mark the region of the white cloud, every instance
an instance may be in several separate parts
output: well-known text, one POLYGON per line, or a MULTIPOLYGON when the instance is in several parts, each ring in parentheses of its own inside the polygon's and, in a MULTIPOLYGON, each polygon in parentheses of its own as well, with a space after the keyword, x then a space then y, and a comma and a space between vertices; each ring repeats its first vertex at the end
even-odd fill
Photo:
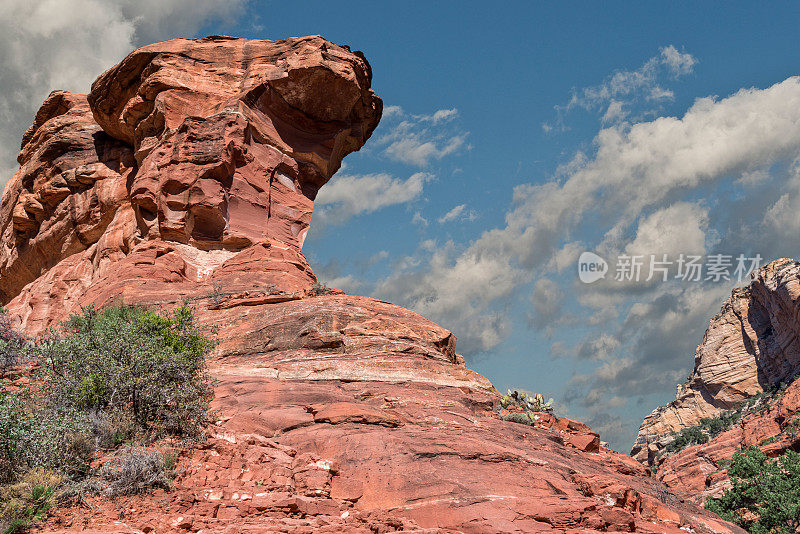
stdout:
POLYGON ((562 311, 564 299, 564 292, 555 282, 547 278, 541 278, 534 283, 530 299, 534 313, 529 322, 534 329, 539 330, 545 330, 550 328, 562 319, 562 311))
POLYGON ((385 119, 396 116, 403 116, 404 112, 401 106, 394 105, 384 106, 382 115, 383 119, 385 119))
MULTIPOLYGON (((659 54, 649 59, 636 70, 619 70, 610 75, 600 84, 574 90, 567 104, 554 107, 558 113, 557 123, 561 125, 560 129, 564 130, 564 115, 573 109, 580 108, 591 111, 602 111, 602 123, 619 122, 628 119, 635 104, 648 102, 653 103, 674 99, 674 92, 661 86, 660 80, 666 77, 678 78, 691 73, 697 61, 691 54, 679 52, 672 44, 659 49, 659 54)), ((545 122, 542 127, 546 133, 554 129, 554 125, 545 122)), ((641 113, 639 118, 645 115, 641 113)))
POLYGON ((457 220, 474 220, 477 216, 475 212, 471 210, 468 210, 466 204, 462 204, 454 207, 436 220, 441 224, 457 220))
POLYGON ((326 277, 320 276, 320 281, 326 286, 332 288, 340 289, 346 293, 353 294, 357 293, 364 285, 363 281, 358 279, 352 275, 344 275, 346 276, 326 277))
POLYGON ((191 37, 207 20, 229 20, 241 13, 245 0, 220 1, 204 0, 75 0, 68 2, 61 0, 4 0, 0 5, 0 89, 4 95, 0 102, 0 187, 5 183, 17 167, 15 161, 21 137, 44 99, 52 90, 59 89, 85 93, 95 78, 138 46, 159 40, 179 36, 191 37))
POLYGON ((736 185, 739 185, 747 187, 754 187, 762 184, 770 178, 770 174, 766 171, 762 169, 757 170, 747 171, 743 172, 740 178, 736 180, 736 185))
POLYGON ((492 302, 508 297, 516 286, 529 275, 510 266, 506 259, 471 253, 463 253, 454 259, 455 247, 451 242, 439 247, 435 242, 430 241, 420 245, 420 255, 407 258, 396 266, 393 274, 376 286, 375 293, 387 300, 405 305, 454 331, 458 337, 460 350, 467 352, 481 351, 495 346, 502 341, 509 332, 510 320, 505 314, 494 312, 488 308, 492 302))
POLYGON ((433 175, 419 171, 405 180, 396 178, 384 173, 363 175, 337 175, 321 190, 315 201, 315 225, 318 221, 324 224, 340 224, 354 216, 365 213, 370 213, 394 205, 407 203, 417 199, 421 195, 425 183, 433 179, 433 175))
MULTIPOLYGON (((764 169, 795 156, 800 149, 800 78, 793 77, 766 89, 744 89, 726 98, 699 98, 682 117, 662 117, 655 120, 600 130, 595 140, 596 151, 590 158, 580 153, 558 171, 552 182, 517 186, 503 227, 487 231, 458 254, 452 246, 447 254, 435 252, 426 263, 424 257, 389 278, 382 287, 386 295, 409 296, 403 302, 453 328, 457 335, 472 337, 473 319, 483 313, 494 314, 492 325, 501 326, 488 334, 492 326, 483 325, 484 336, 474 342, 472 348, 485 349, 502 340, 510 321, 503 307, 514 289, 552 270, 564 268, 583 246, 604 253, 641 250, 646 254, 703 251, 716 242, 712 230, 712 215, 704 205, 688 198, 727 183, 751 170, 764 169), (586 231, 601 232, 602 242, 596 244, 575 242, 573 237, 586 231)), ((596 325, 615 320, 617 310, 627 308, 635 294, 603 292, 601 284, 596 290, 581 288, 580 304, 598 309, 596 325)), ((778 193, 771 189, 761 192, 775 197, 769 220, 778 221, 800 209, 800 190, 787 192, 786 200, 778 201, 778 193)), ((758 238, 748 243, 741 241, 738 246, 759 246, 758 238)), ((664 288, 652 287, 637 290, 658 291, 664 288)), ((691 298, 687 295, 675 297, 681 302, 691 298)), ((679 327, 672 335, 683 338, 679 327)), ((685 317, 686 311, 676 311, 676 316, 685 317)), ((660 338, 651 330, 650 339, 660 338)))
MULTIPOLYGON (((784 187, 784 191, 778 199, 769 207, 764 216, 763 220, 764 224, 768 227, 776 234, 780 236, 788 234, 797 235, 800 230, 800 217, 797 216, 800 211, 800 160, 795 160, 790 170, 789 178, 784 187)), ((757 175, 756 179, 763 181, 766 179, 757 175)))
POLYGON ((695 57, 688 53, 682 53, 676 49, 673 45, 669 45, 669 46, 661 48, 661 60, 670 70, 672 74, 676 76, 688 74, 692 72, 697 60, 695 57))
POLYGON ((458 109, 452 108, 454 109, 445 109, 437 110, 433 115, 431 120, 435 123, 442 122, 451 120, 456 117, 458 113, 458 109))
POLYGON ((664 117, 626 127, 612 127, 601 130, 595 140, 597 148, 595 157, 588 161, 581 158, 567 169, 568 174, 563 182, 518 186, 515 191, 515 205, 506 217, 508 225, 505 229, 491 232, 491 239, 481 240, 475 246, 500 249, 516 255, 529 264, 540 263, 536 259, 551 256, 547 252, 591 213, 615 222, 622 228, 628 228, 647 208, 654 208, 677 195, 689 193, 698 188, 715 186, 725 179, 748 170, 768 168, 772 163, 794 156, 800 146, 800 78, 793 77, 766 89, 744 89, 725 99, 699 98, 682 118, 664 117))
POLYGON ((605 113, 601 119, 603 123, 608 123, 617 122, 624 119, 628 114, 623 108, 624 103, 620 101, 616 100, 611 100, 607 108, 605 113))
POLYGON ((655 255, 659 258, 665 254, 673 258, 681 254, 692 254, 703 255, 706 251, 706 236, 709 220, 707 210, 696 204, 685 202, 679 202, 656 211, 639 222, 635 239, 626 246, 625 252, 630 255, 655 255))
POLYGON ((649 93, 646 98, 653 101, 664 100, 672 100, 674 97, 674 91, 666 89, 659 86, 656 86, 651 88, 649 93))
POLYGON ((388 106, 384 111, 384 128, 388 128, 389 132, 381 136, 372 143, 378 146, 385 146, 383 153, 391 159, 412 166, 425 167, 434 161, 456 153, 465 146, 468 132, 460 131, 451 124, 458 115, 458 109, 440 109, 431 114, 408 114, 400 106, 388 106))
POLYGON ((400 162, 421 167, 426 166, 433 159, 441 159, 446 156, 453 153, 463 146, 466 135, 455 136, 448 139, 442 143, 438 143, 433 141, 424 141, 416 134, 412 133, 391 143, 386 149, 386 154, 390 157, 400 162))
POLYGON ((428 221, 422 216, 420 212, 415 212, 415 213, 412 219, 412 223, 416 225, 418 225, 424 227, 428 226, 428 221))

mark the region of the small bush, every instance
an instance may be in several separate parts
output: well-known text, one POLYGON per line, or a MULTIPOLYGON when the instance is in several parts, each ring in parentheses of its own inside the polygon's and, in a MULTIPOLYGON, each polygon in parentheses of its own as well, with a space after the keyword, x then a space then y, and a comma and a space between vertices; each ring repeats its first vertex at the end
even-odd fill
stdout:
POLYGON ((39 468, 29 471, 16 483, 0 487, 0 527, 4 533, 11 532, 25 532, 37 521, 46 515, 53 503, 55 491, 61 483, 61 477, 52 471, 39 468))
MULTIPOLYGON (((204 360, 214 345, 195 324, 192 312, 186 306, 164 315, 124 305, 101 312, 89 308, 71 318, 60 331, 52 333, 37 343, 19 342, 20 354, 40 363, 32 390, 8 391, 0 385, 0 532, 25 531, 46 512, 56 492, 80 500, 85 491, 107 490, 113 494, 137 493, 158 485, 166 485, 167 475, 174 468, 175 458, 164 460, 159 453, 130 446, 103 468, 101 480, 95 476, 89 466, 99 449, 114 449, 127 442, 145 441, 166 435, 192 437, 199 435, 207 419, 206 410, 211 391, 204 360), (58 477, 58 482, 34 483, 29 478, 52 472, 58 477)), ((0 343, 4 341, 0 319, 0 343)))
POLYGON ((334 292, 328 287, 318 282, 313 285, 311 289, 311 294, 315 296, 328 295, 334 292))
POLYGON ((777 459, 770 459, 763 451, 753 446, 747 446, 735 454, 727 470, 733 488, 725 491, 721 497, 707 499, 706 508, 723 518, 737 524, 753 534, 795 534, 800 528, 800 454, 789 450, 777 459))
POLYGON ((547 412, 552 413, 553 409, 553 399, 545 400, 541 394, 529 394, 525 392, 521 392, 508 390, 507 394, 502 397, 498 405, 495 405, 495 412, 502 413, 502 409, 508 409, 512 412, 501 415, 501 419, 517 423, 529 425, 533 425, 535 420, 534 412, 547 412))
POLYGON ((81 379, 75 387, 74 394, 75 405, 80 409, 93 409, 102 408, 108 404, 110 393, 100 373, 94 372, 87 376, 81 379))
POLYGON ((108 493, 112 496, 138 494, 157 487, 168 487, 167 470, 165 466, 165 458, 160 452, 139 447, 131 447, 120 452, 116 457, 105 464, 102 469, 101 475, 109 484, 108 493))
POLYGON ((541 394, 529 394, 522 392, 508 390, 508 393, 502 397, 500 403, 503 408, 507 408, 511 406, 515 406, 520 407, 527 411, 536 412, 553 412, 553 399, 545 400, 541 394))
POLYGON ((685 448, 693 445, 705 443, 737 424, 748 415, 763 409, 770 397, 770 393, 766 392, 755 396, 741 403, 731 410, 724 411, 714 417, 704 418, 700 420, 699 424, 691 427, 686 427, 676 432, 672 432, 673 439, 659 454, 659 458, 676 453, 685 448))
POLYGON ((197 435, 205 422, 210 386, 204 369, 206 356, 214 345, 195 325, 192 311, 184 307, 164 316, 134 307, 119 307, 100 312, 87 307, 82 315, 73 316, 62 331, 46 339, 33 350, 46 369, 45 386, 53 410, 81 410, 105 408, 112 412, 129 412, 137 425, 148 432, 187 435, 197 435))
POLYGON ((22 397, 24 393, 16 392, 10 392, 0 385, 0 483, 7 483, 14 480, 16 474, 24 469, 27 455, 26 447, 31 433, 33 421, 31 415, 27 412, 22 397))
POLYGON ((532 421, 528 414, 524 413, 517 412, 514 412, 503 415, 501 418, 505 421, 508 421, 522 424, 531 425, 532 421))

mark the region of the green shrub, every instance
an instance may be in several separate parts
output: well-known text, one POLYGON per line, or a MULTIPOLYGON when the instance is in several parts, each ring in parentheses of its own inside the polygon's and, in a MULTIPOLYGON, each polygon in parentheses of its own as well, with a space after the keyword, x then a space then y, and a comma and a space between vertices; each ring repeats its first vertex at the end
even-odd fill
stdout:
POLYGON ((16 474, 25 468, 27 454, 26 446, 30 436, 33 422, 31 415, 27 412, 22 398, 23 393, 13 393, 8 391, 0 384, 0 483, 7 483, 14 480, 16 474))
POLYGON ((101 375, 96 371, 81 379, 75 387, 74 394, 75 405, 80 409, 102 408, 109 402, 109 391, 101 375))
POLYGON ((503 415, 501 418, 505 421, 508 421, 522 424, 531 425, 533 421, 528 414, 524 413, 517 412, 514 412, 503 415))
POLYGON ((504 408, 511 406, 516 406, 522 408, 527 411, 534 412, 553 412, 553 399, 545 400, 541 394, 529 394, 525 392, 521 392, 508 390, 507 394, 502 397, 499 404, 504 408))
MULTIPOLYGON (((0 532, 27 531, 48 509, 54 493, 79 495, 87 489, 99 491, 104 483, 113 494, 138 492, 166 482, 164 459, 157 453, 144 453, 132 446, 110 463, 103 473, 105 481, 91 477, 91 462, 98 448, 117 448, 123 443, 172 435, 193 437, 199 435, 207 419, 206 410, 211 391, 204 360, 214 345, 196 325, 191 310, 183 307, 164 315, 138 308, 122 306, 100 312, 89 307, 73 317, 58 331, 36 343, 18 342, 22 356, 39 362, 33 393, 25 390, 11 392, 0 386, 0 532), (30 477, 39 473, 54 473, 59 483, 34 483, 30 477)), ((4 340, 0 324, 0 343, 4 340)))
POLYGON ((325 285, 321 283, 317 282, 312 286, 311 291, 312 295, 317 296, 327 295, 333 293, 331 289, 325 285))
POLYGON ((502 397, 499 402, 494 408, 496 413, 502 413, 502 409, 507 409, 512 411, 501 416, 501 420, 508 421, 529 425, 534 425, 535 412, 547 412, 552 413, 553 409, 553 399, 545 400, 541 394, 531 394, 524 392, 515 391, 508 390, 507 394, 502 397))
POLYGON ((205 373, 205 358, 213 346, 196 325, 191 310, 185 307, 164 315, 133 307, 117 307, 101 312, 88 307, 82 314, 71 317, 64 329, 39 343, 33 351, 46 370, 45 387, 51 407, 56 410, 75 409, 81 410, 103 408, 113 412, 121 411, 130 413, 139 428, 148 432, 187 435, 197 435, 206 421, 207 400, 210 394, 209 381, 205 373))
POLYGON ((0 529, 5 533, 27 532, 40 518, 45 517, 52 505, 56 488, 61 484, 61 477, 53 471, 41 469, 34 469, 25 474, 21 479, 13 484, 0 487, 0 529))
POLYGON ((672 432, 673 441, 666 445, 658 456, 663 457, 675 453, 689 446, 705 443, 739 423, 745 416, 763 409, 766 400, 770 400, 769 393, 761 393, 741 403, 731 410, 724 411, 714 417, 704 418, 700 420, 699 424, 691 427, 686 427, 676 432, 672 432))
POLYGON ((0 368, 7 368, 19 364, 22 360, 25 343, 25 338, 13 329, 11 322, 4 309, 0 306, 0 368))
POLYGON ((777 459, 770 459, 763 451, 753 446, 747 446, 735 454, 727 470, 733 488, 725 491, 720 498, 708 498, 705 507, 723 518, 739 525, 754 534, 795 534, 800 528, 800 454, 789 450, 777 459))

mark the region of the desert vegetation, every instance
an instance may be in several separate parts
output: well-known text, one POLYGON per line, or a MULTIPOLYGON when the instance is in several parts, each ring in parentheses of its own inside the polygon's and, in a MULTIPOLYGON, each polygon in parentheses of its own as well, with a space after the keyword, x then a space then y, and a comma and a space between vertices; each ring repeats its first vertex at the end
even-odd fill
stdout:
POLYGON ((205 360, 214 343, 196 324, 191 310, 184 306, 166 314, 129 306, 118 306, 103 311, 87 308, 70 318, 61 328, 34 342, 25 340, 5 323, 0 323, 0 353, 4 366, 24 364, 31 376, 24 384, 0 384, 0 528, 5 533, 23 532, 45 515, 52 505, 62 501, 80 500, 88 491, 114 495, 142 492, 156 486, 167 486, 176 458, 158 451, 166 443, 177 447, 199 438, 206 421, 211 387, 205 371, 205 360), (93 460, 101 460, 101 468, 92 468, 93 460))
POLYGON ((524 392, 515 391, 508 390, 507 394, 502 397, 497 408, 501 411, 506 411, 509 413, 501 413, 501 418, 506 421, 516 422, 522 424, 532 425, 536 422, 535 413, 540 412, 547 412, 549 413, 553 411, 553 399, 545 400, 541 394, 531 394, 524 392))
POLYGON ((701 419, 698 425, 684 428, 671 434, 673 439, 660 451, 657 459, 667 457, 693 445, 706 443, 710 440, 741 422, 746 416, 763 410, 778 398, 787 387, 787 383, 781 383, 772 390, 758 394, 739 404, 731 410, 724 411, 714 417, 705 418, 701 419))
POLYGON ((723 518, 737 524, 753 534, 783 534, 796 533, 800 527, 800 454, 790 450, 775 459, 770 458, 756 446, 747 446, 734 455, 727 471, 732 484, 732 489, 726 489, 721 497, 708 499, 705 507, 723 518))

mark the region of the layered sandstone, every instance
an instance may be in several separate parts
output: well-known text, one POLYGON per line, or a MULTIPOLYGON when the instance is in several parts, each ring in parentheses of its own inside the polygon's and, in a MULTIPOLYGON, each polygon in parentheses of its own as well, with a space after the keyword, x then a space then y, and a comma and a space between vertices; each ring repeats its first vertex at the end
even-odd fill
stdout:
POLYGON ((657 461, 657 478, 677 494, 700 503, 710 496, 719 497, 725 489, 732 487, 725 469, 735 453, 746 445, 758 446, 769 456, 779 456, 787 450, 797 450, 800 446, 800 381, 794 381, 785 391, 766 398, 762 408, 746 416, 739 422, 707 443, 691 446, 657 461))
POLYGON ((694 367, 686 383, 678 387, 676 399, 669 404, 655 409, 642 423, 632 453, 641 461, 652 461, 658 452, 669 440, 670 432, 698 424, 701 419, 715 416, 760 393, 770 390, 782 382, 791 381, 800 369, 800 264, 790 259, 779 259, 759 269, 748 286, 735 289, 720 311, 711 321, 702 341, 695 354, 694 367))
POLYGON ((378 123, 383 104, 370 88, 371 70, 363 55, 328 42, 318 36, 274 41, 255 41, 216 36, 200 40, 177 39, 140 48, 97 79, 89 96, 54 91, 25 135, 19 158, 21 168, 7 185, 0 209, 3 248, 0 252, 0 297, 33 334, 59 321, 83 304, 102 304, 111 297, 131 302, 171 301, 224 286, 229 291, 297 292, 310 288, 317 281, 300 252, 309 225, 317 190, 334 174, 346 154, 361 147, 378 123))
POLYGON ((677 500, 635 460, 606 449, 586 425, 542 413, 535 427, 500 420, 493 408, 500 396, 485 378, 465 367, 451 332, 406 309, 373 299, 320 289, 301 251, 317 190, 332 176, 347 153, 360 148, 378 123, 382 104, 370 88, 371 70, 363 55, 313 36, 272 42, 212 37, 198 40, 174 40, 139 49, 98 78, 88 96, 57 92, 49 97, 23 141, 19 171, 5 189, 0 212, 0 298, 17 324, 33 337, 85 305, 103 306, 116 302, 169 306, 189 301, 203 324, 217 328, 220 343, 209 369, 216 381, 212 408, 218 416, 201 446, 182 451, 177 479, 170 491, 112 502, 93 497, 89 507, 61 510, 45 529, 54 532, 559 532, 628 531, 651 532, 738 532, 695 505, 677 500))

